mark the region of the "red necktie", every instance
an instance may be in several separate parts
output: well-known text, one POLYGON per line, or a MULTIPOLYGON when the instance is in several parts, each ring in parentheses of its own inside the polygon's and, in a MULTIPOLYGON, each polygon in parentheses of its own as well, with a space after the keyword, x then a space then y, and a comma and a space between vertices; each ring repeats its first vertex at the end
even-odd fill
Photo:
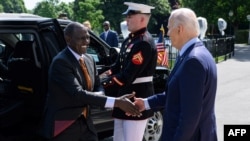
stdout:
MULTIPOLYGON (((79 60, 81 68, 85 77, 87 87, 86 85, 86 87, 88 91, 91 91, 92 87, 92 84, 90 76, 85 63, 83 58, 82 56, 79 60)), ((88 105, 87 107, 84 107, 82 113, 86 119, 87 117, 88 109, 88 105)))

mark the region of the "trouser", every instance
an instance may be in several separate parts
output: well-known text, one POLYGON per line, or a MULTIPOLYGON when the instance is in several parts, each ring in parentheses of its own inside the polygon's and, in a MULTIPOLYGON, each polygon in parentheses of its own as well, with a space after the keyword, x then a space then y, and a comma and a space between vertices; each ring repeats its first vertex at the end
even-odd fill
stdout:
POLYGON ((143 137, 143 136, 147 122, 147 119, 143 120, 127 120, 115 119, 114 122, 114 141, 142 141, 143 137))

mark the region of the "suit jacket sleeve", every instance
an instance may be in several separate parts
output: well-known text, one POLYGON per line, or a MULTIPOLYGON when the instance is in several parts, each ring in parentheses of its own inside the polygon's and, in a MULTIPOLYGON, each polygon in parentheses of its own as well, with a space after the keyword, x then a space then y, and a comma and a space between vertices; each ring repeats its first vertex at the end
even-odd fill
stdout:
POLYGON ((79 67, 80 67, 76 59, 75 60, 75 61, 68 59, 64 59, 66 58, 65 56, 60 58, 54 60, 54 61, 49 72, 50 75, 49 80, 49 85, 50 93, 61 99, 56 103, 58 107, 58 108, 77 107, 81 107, 87 104, 92 104, 102 106, 104 106, 106 101, 106 97, 101 96, 94 93, 94 92, 85 91, 82 85, 84 77, 81 77, 82 73, 79 67))
POLYGON ((164 108, 166 100, 166 96, 165 92, 157 94, 156 94, 152 96, 148 97, 148 101, 150 108, 151 109, 155 111, 158 111, 164 108))

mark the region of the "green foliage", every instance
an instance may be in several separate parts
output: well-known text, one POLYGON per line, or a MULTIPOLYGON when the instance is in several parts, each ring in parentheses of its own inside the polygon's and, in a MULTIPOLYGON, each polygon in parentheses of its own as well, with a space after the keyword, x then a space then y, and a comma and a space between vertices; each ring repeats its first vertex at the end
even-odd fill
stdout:
POLYGON ((103 12, 100 7, 101 2, 99 1, 101 0, 75 0, 74 5, 74 20, 79 22, 81 23, 87 20, 89 20, 91 24, 93 30, 98 33, 101 31, 100 22, 101 24, 104 18, 103 13, 103 12))
MULTIPOLYGON (((9 11, 20 12, 27 12, 46 17, 57 18, 60 13, 66 13, 69 19, 82 23, 84 21, 88 20, 90 21, 94 31, 98 33, 102 32, 102 25, 103 21, 108 20, 111 24, 111 28, 115 30, 119 33, 121 33, 120 28, 120 23, 126 18, 122 14, 127 8, 123 1, 117 0, 74 0, 74 2, 67 4, 58 0, 42 0, 38 2, 35 8, 31 10, 27 11, 27 10, 24 6, 23 0, 6 0, 0 2, 0 12, 1 10, 1 4, 4 12, 9 11)), ((152 11, 152 16, 148 28, 151 33, 159 33, 161 24, 164 24, 164 27, 166 27, 169 14, 170 8, 169 4, 167 0, 135 0, 132 2, 142 3, 156 7, 152 11)))
MULTIPOLYGON (((151 33, 159 33, 161 24, 164 24, 164 27, 166 27, 167 21, 169 14, 170 8, 169 4, 167 0, 130 0, 130 2, 142 3, 145 4, 150 5, 155 7, 156 8, 152 10, 152 14, 151 19, 149 23, 148 28, 151 33)), ((120 22, 124 21, 126 17, 121 14, 128 8, 127 5, 124 5, 124 1, 114 0, 103 0, 102 6, 101 9, 103 9, 103 14, 106 20, 110 21, 111 25, 111 28, 115 29, 118 33, 121 33, 120 28, 120 22)))
POLYGON ((57 6, 55 7, 57 16, 58 17, 61 13, 65 13, 67 15, 68 19, 73 19, 74 12, 73 11, 73 4, 72 3, 70 4, 69 5, 63 2, 62 2, 57 6))
MULTIPOLYGON (((228 28, 231 23, 235 32, 233 33, 237 32, 238 27, 240 23, 244 23, 247 24, 247 20, 246 17, 250 12, 249 13, 250 1, 248 0, 183 0, 182 5, 182 7, 188 7, 192 9, 196 12, 197 16, 201 16, 206 18, 209 26, 208 28, 208 32, 212 33, 216 33, 215 29, 217 29, 217 24, 218 18, 223 18, 228 24, 228 28), (233 11, 233 15, 231 18, 229 15, 229 11, 233 11)), ((227 34, 229 34, 229 29, 227 29, 226 35, 227 34)))
POLYGON ((43 0, 42 2, 38 3, 35 9, 34 10, 34 14, 39 15, 44 17, 57 18, 57 14, 58 15, 56 11, 55 6, 56 5, 55 1, 51 0, 43 0))
POLYGON ((0 12, 4 12, 4 8, 3 5, 0 4, 0 12))
POLYGON ((23 0, 1 0, 0 3, 0 12, 11 13, 26 13, 27 11, 27 9, 25 8, 23 0))
MULTIPOLYGON (((119 33, 121 33, 120 28, 120 24, 125 18, 122 14, 127 8, 123 1, 117 0, 74 0, 74 2, 67 4, 58 0, 41 0, 34 9, 27 11, 27 9, 25 8, 23 0, 0 0, 0 12, 33 13, 42 16, 56 18, 61 13, 66 13, 69 19, 80 22, 81 23, 86 20, 89 20, 95 32, 100 33, 102 30, 102 25, 103 21, 108 20, 111 24, 111 28, 115 30, 119 33)), ((218 18, 223 18, 228 24, 228 29, 226 29, 226 34, 230 33, 229 32, 229 25, 233 25, 234 33, 236 33, 239 25, 244 25, 245 28, 248 23, 246 17, 249 13, 250 1, 248 0, 184 0, 129 0, 133 2, 148 4, 155 7, 152 11, 152 16, 148 28, 150 32, 158 34, 162 23, 166 29, 169 14, 171 9, 170 2, 173 7, 174 4, 179 3, 181 7, 188 7, 194 10, 198 16, 207 18, 208 24, 208 29, 207 33, 214 34, 218 33, 217 22, 218 18), (231 9, 234 13, 231 18, 228 14, 231 9)))

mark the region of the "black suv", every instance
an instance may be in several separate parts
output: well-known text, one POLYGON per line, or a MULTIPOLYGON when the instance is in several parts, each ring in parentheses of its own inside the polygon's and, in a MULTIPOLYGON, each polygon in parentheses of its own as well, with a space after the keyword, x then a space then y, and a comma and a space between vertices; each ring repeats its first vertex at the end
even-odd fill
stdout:
MULTIPOLYGON (((47 93, 47 85, 48 69, 53 57, 61 50, 67 46, 63 36, 63 28, 72 21, 47 18, 28 14, 6 14, 2 13, 0 16, 0 141, 32 141, 36 140, 36 132, 41 120, 43 114, 46 95, 47 93)), ((99 73, 101 73, 109 68, 115 61, 119 51, 119 48, 112 48, 109 46, 94 33, 90 32, 91 37, 91 41, 87 52, 93 56, 97 64, 99 73)), ((100 137, 111 136, 113 128, 113 120, 111 116, 112 109, 107 109, 100 107, 93 106, 91 112, 97 130, 100 137)), ((161 112, 156 112, 154 116, 148 120, 148 124, 145 133, 144 140, 149 141, 156 141, 160 138, 162 129, 162 116, 161 112)), ((164 91, 165 82, 169 74, 168 68, 158 66, 154 77, 155 93, 164 91)))

